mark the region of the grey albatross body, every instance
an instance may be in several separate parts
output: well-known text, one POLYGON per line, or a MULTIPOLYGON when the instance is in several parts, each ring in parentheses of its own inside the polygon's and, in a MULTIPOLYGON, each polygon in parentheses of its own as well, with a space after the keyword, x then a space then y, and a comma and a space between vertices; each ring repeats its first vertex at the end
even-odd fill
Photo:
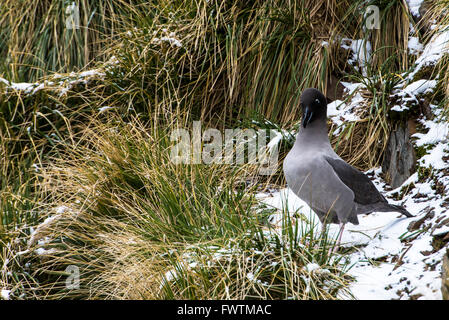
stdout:
POLYGON ((327 129, 327 106, 326 99, 321 92, 312 88, 305 90, 301 96, 302 118, 302 126, 296 138, 295 144, 284 160, 283 167, 285 178, 290 189, 300 198, 307 203, 318 216, 322 223, 339 223, 341 227, 338 244, 340 240, 344 227, 347 222, 359 224, 357 215, 375 212, 399 212, 409 217, 413 217, 406 209, 400 206, 389 204, 367 176, 347 163, 335 153, 329 141, 327 129))

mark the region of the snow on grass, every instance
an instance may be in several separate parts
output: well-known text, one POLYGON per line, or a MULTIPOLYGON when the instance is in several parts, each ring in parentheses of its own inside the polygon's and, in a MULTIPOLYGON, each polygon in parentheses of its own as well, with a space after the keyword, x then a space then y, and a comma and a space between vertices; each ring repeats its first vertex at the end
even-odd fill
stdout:
POLYGON ((426 167, 430 167, 430 166, 435 169, 443 169, 448 167, 447 160, 446 162, 443 158, 448 155, 448 153, 449 147, 447 143, 438 143, 429 153, 422 157, 419 161, 420 165, 426 167))
POLYGON ((1 289, 0 294, 1 298, 4 300, 9 300, 10 298, 10 296, 11 290, 1 289))
POLYGON ((81 84, 87 84, 92 78, 104 79, 106 74, 100 69, 93 69, 78 73, 72 72, 68 75, 63 75, 55 73, 50 79, 52 80, 61 79, 56 83, 53 81, 45 80, 39 84, 39 82, 33 83, 17 83, 11 82, 5 79, 0 77, 0 83, 4 83, 6 86, 6 91, 21 91, 29 95, 34 95, 39 91, 43 89, 47 88, 58 91, 60 97, 66 95, 68 91, 72 89, 74 85, 81 84))
POLYGON ((395 105, 390 109, 397 112, 401 112, 410 109, 407 106, 403 105, 395 105))
POLYGON ((433 91, 437 84, 437 80, 430 80, 423 79, 416 81, 409 84, 403 89, 399 92, 398 91, 397 95, 403 97, 403 101, 408 101, 412 100, 416 102, 418 102, 417 97, 415 96, 424 94, 433 92, 433 91))
POLYGON ((34 93, 43 88, 43 84, 35 83, 17 83, 11 82, 5 79, 0 77, 0 82, 4 83, 6 86, 6 90, 15 91, 23 91, 26 93, 34 93))
POLYGON ((294 133, 283 129, 279 130, 273 130, 273 129, 269 132, 274 135, 268 143, 267 145, 267 149, 271 152, 277 149, 274 149, 279 145, 282 140, 287 140, 294 139, 295 136, 294 133))
POLYGON ((48 256, 56 253, 59 252, 61 252, 54 248, 47 249, 40 247, 33 251, 38 255, 43 255, 48 256))
POLYGON ((365 86, 361 83, 356 83, 340 82, 345 87, 345 91, 347 95, 352 96, 350 102, 345 102, 340 100, 336 100, 332 102, 327 105, 327 115, 330 120, 337 125, 337 129, 332 133, 337 136, 344 128, 344 124, 360 120, 360 117, 355 113, 363 100, 363 98, 357 90, 365 86))
POLYGON ((372 51, 372 47, 370 41, 363 39, 355 39, 355 40, 347 38, 343 38, 341 46, 344 49, 352 51, 352 55, 348 61, 349 64, 361 70, 362 74, 364 75, 368 74, 366 68, 369 63, 371 59, 372 51))
MULTIPOLYGON (((30 237, 28 241, 28 248, 30 248, 37 243, 39 246, 44 246, 51 242, 51 239, 45 236, 48 231, 51 227, 51 225, 61 218, 64 213, 71 210, 70 208, 64 205, 62 205, 55 208, 54 210, 56 214, 49 216, 41 223, 34 228, 31 228, 30 233, 30 237)), ((43 254, 46 252, 44 248, 40 248, 35 251, 39 254, 43 254)), ((55 252, 54 250, 50 252, 55 252)))
POLYGON ((424 0, 407 0, 408 5, 411 13, 412 13, 412 15, 416 17, 420 17, 420 15, 419 10, 424 0))
POLYGON ((413 55, 417 55, 421 53, 423 50, 423 46, 420 42, 418 37, 410 37, 408 43, 408 47, 409 53, 413 55))
POLYGON ((427 144, 435 144, 441 142, 447 142, 449 139, 449 122, 437 122, 430 120, 425 120, 420 122, 428 129, 428 133, 416 133, 412 136, 418 138, 416 142, 415 142, 417 146, 423 146, 427 144))
POLYGON ((448 44, 449 40, 449 30, 445 30, 438 32, 433 36, 429 42, 425 47, 422 53, 418 58, 415 63, 416 67, 415 67, 414 71, 409 74, 408 79, 413 79, 417 72, 421 70, 424 66, 430 66, 434 65, 441 59, 443 55, 449 52, 449 48, 448 44))
MULTIPOLYGON (((173 32, 172 32, 167 35, 160 38, 157 37, 153 38, 152 43, 160 45, 161 43, 165 42, 171 45, 171 46, 180 47, 178 48, 182 47, 182 44, 180 40, 176 38, 176 34, 173 32)), ((163 29, 163 32, 168 33, 168 31, 167 29, 163 29)))
POLYGON ((92 70, 88 70, 77 74, 73 72, 69 74, 69 76, 65 78, 65 80, 60 81, 57 87, 59 91, 59 96, 61 97, 66 95, 75 85, 82 84, 86 84, 94 78, 99 78, 97 79, 103 80, 106 74, 102 70, 98 69, 94 69, 92 70))
POLYGON ((419 104, 419 97, 423 95, 433 93, 433 92, 437 85, 437 80, 431 80, 421 79, 408 84, 403 89, 403 82, 397 85, 393 92, 392 96, 399 98, 399 104, 392 106, 391 110, 399 112, 409 109, 409 106, 419 104))
POLYGON ((352 112, 353 104, 348 104, 340 100, 336 100, 328 104, 327 115, 337 126, 341 126, 345 123, 356 121, 361 119, 357 116, 352 112))
POLYGON ((114 109, 114 107, 108 106, 103 106, 105 107, 98 108, 98 110, 100 114, 108 110, 113 109, 114 109))
POLYGON ((78 77, 82 78, 91 77, 98 76, 96 77, 101 77, 101 78, 105 76, 105 73, 99 69, 91 69, 93 70, 88 70, 80 73, 79 72, 78 77))
POLYGON ((428 146, 426 155, 419 159, 419 164, 424 167, 431 167, 435 169, 444 169, 449 167, 447 160, 444 160, 445 156, 447 157, 449 153, 449 122, 438 122, 435 120, 421 120, 421 122, 428 131, 427 133, 416 133, 412 136, 418 139, 414 143, 419 147, 428 146))

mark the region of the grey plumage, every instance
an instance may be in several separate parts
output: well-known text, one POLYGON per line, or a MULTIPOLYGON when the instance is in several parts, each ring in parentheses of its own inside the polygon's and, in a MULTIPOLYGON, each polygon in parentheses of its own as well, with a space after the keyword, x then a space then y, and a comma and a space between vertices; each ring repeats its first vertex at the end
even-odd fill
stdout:
POLYGON ((379 192, 367 176, 344 161, 333 150, 328 137, 327 126, 327 106, 326 99, 321 92, 310 87, 301 94, 302 120, 302 126, 297 136, 295 144, 284 160, 283 168, 287 183, 294 193, 311 207, 323 223, 340 223, 342 233, 345 223, 350 222, 354 224, 359 224, 357 215, 375 212, 399 212, 409 217, 413 217, 406 209, 400 206, 389 204, 385 198, 379 192))

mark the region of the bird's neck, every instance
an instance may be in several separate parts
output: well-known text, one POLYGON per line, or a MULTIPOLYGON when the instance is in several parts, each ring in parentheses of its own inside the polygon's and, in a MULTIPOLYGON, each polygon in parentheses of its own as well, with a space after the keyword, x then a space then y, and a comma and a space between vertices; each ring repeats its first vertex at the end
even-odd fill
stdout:
POLYGON ((302 127, 300 129, 296 139, 296 144, 302 144, 300 145, 308 144, 325 143, 330 145, 329 137, 328 136, 327 123, 325 119, 316 119, 316 120, 308 124, 306 128, 302 127))

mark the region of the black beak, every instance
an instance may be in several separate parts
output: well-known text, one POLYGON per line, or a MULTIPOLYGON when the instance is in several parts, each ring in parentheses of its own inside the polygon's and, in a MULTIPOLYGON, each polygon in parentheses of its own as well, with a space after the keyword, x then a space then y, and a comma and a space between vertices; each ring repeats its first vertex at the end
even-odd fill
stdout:
POLYGON ((308 106, 307 105, 304 109, 303 117, 302 122, 302 126, 305 128, 310 123, 313 116, 313 113, 310 107, 308 106))

